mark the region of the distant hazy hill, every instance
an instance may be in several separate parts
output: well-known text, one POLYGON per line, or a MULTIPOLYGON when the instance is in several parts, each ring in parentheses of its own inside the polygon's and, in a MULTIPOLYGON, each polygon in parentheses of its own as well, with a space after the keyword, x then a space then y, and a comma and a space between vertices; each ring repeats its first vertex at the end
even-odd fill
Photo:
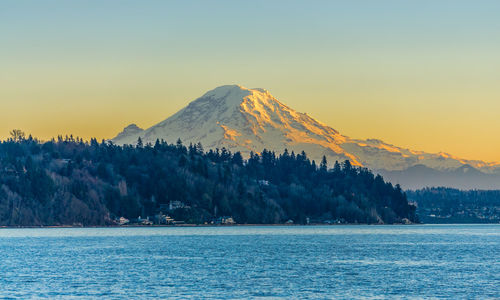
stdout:
POLYGON ((465 182, 467 187, 486 188, 495 187, 500 188, 500 181, 497 180, 500 169, 500 164, 461 159, 445 153, 433 154, 401 148, 376 139, 360 140, 345 136, 334 129, 306 114, 298 112, 280 102, 264 89, 249 89, 236 85, 220 86, 206 93, 172 116, 148 129, 143 130, 132 124, 111 140, 117 144, 136 144, 139 137, 146 143, 153 143, 158 139, 173 142, 180 138, 185 144, 201 142, 205 149, 225 148, 233 151, 241 151, 244 157, 249 157, 251 151, 257 153, 265 148, 279 152, 288 149, 297 153, 303 150, 313 159, 318 161, 325 155, 331 167, 335 161, 350 160, 353 165, 364 166, 384 174, 392 181, 399 182, 405 187, 440 186, 460 186, 465 182), (464 166, 473 170, 458 175, 464 166), (418 165, 427 168, 425 173, 419 169, 418 165), (434 175, 428 168, 436 170, 434 175), (496 174, 491 176, 485 174, 496 174))
POLYGON ((395 171, 379 170, 378 172, 387 180, 396 184, 400 184, 404 189, 419 189, 423 187, 449 187, 461 189, 498 189, 500 186, 500 174, 486 174, 468 165, 462 166, 456 169, 444 170, 438 170, 427 167, 423 165, 417 165, 401 171, 395 171))

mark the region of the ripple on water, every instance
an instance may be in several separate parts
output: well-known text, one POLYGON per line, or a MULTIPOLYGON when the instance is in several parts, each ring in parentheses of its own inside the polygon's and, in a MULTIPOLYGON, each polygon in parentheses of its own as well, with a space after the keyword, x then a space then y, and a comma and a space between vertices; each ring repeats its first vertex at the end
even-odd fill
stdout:
POLYGON ((104 299, 127 298, 229 298, 237 299, 258 298, 272 299, 305 298, 410 298, 433 297, 500 298, 500 225, 400 226, 361 226, 282 226, 147 228, 54 228, 32 229, 0 229, 0 252, 2 256, 0 267, 0 297, 29 298, 99 298, 104 299))

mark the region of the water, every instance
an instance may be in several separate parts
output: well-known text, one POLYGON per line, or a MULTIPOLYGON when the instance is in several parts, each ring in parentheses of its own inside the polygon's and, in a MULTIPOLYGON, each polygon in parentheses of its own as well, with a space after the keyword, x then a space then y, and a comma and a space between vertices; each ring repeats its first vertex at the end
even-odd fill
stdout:
POLYGON ((318 298, 322 299, 365 298, 500 298, 500 225, 458 225, 360 226, 265 226, 253 227, 101 228, 0 229, 0 297, 27 298, 92 298, 107 299, 130 298, 218 298, 244 299, 251 298, 318 298))

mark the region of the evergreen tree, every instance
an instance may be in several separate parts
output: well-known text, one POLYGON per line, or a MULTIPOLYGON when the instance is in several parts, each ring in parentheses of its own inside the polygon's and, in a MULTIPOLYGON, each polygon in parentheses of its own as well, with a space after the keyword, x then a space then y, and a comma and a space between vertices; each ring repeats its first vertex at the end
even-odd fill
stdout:
POLYGON ((340 220, 353 223, 401 222, 406 218, 415 222, 415 206, 409 205, 404 193, 399 186, 385 182, 381 176, 375 176, 368 170, 352 166, 348 160, 340 165, 337 161, 332 170, 328 170, 326 157, 322 158, 319 169, 314 160, 310 161, 305 152, 298 153, 285 151, 280 155, 265 149, 259 154, 252 153, 246 161, 240 152, 233 153, 225 148, 203 152, 200 144, 193 144, 186 148, 179 139, 175 145, 157 140, 154 145, 143 145, 140 138, 135 147, 131 145, 119 146, 104 141, 100 144, 93 137, 88 144, 78 137, 69 136, 65 138, 60 137, 41 144, 36 138, 12 138, 0 143, 0 219, 0 225, 58 225, 80 223, 84 225, 99 225, 112 224, 112 219, 121 216, 132 218, 152 216, 160 209, 160 205, 176 200, 191 208, 172 211, 171 217, 193 223, 210 222, 215 214, 230 215, 239 223, 279 223, 292 219, 299 224, 308 218, 313 222, 340 220))
POLYGON ((320 171, 325 172, 327 171, 327 160, 326 156, 323 156, 320 164, 320 171))

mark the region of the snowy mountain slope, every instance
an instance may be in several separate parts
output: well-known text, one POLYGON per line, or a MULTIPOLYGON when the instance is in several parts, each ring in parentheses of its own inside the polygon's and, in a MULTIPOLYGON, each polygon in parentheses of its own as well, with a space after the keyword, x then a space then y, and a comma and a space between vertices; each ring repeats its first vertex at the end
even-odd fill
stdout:
POLYGON ((342 145, 342 148, 360 159, 362 164, 372 169, 399 170, 403 170, 416 165, 422 165, 439 170, 453 170, 462 166, 468 165, 487 173, 500 173, 500 164, 496 163, 492 163, 476 160, 470 160, 459 158, 447 153, 442 152, 438 153, 428 153, 421 151, 416 151, 399 147, 385 143, 382 141, 374 139, 362 140, 351 139, 342 145))
POLYGON ((281 152, 286 148, 290 151, 305 151, 311 159, 319 161, 324 154, 330 163, 349 159, 355 165, 362 165, 374 170, 400 171, 418 165, 439 170, 452 170, 467 165, 486 173, 495 173, 500 171, 500 164, 461 159, 445 153, 433 154, 401 148, 374 139, 362 140, 349 138, 328 126, 303 113, 299 113, 280 102, 264 89, 250 89, 235 85, 225 85, 208 92, 172 116, 145 131, 132 124, 112 140, 115 144, 135 144, 140 136, 144 143, 153 143, 159 138, 173 144, 179 137, 185 144, 201 142, 205 149, 225 147, 232 151, 240 151, 247 156, 252 151, 257 153, 265 149, 281 152))
POLYGON ((201 142, 206 149, 226 147, 232 151, 240 151, 245 155, 249 155, 250 151, 261 152, 264 148, 281 152, 286 148, 292 151, 299 152, 303 150, 312 158, 317 159, 325 155, 332 161, 350 159, 355 164, 359 164, 356 158, 342 149, 339 145, 345 142, 346 138, 333 129, 319 122, 305 114, 299 113, 276 100, 269 92, 261 89, 248 89, 235 85, 220 87, 208 92, 166 120, 144 131, 137 132, 127 135, 121 134, 112 140, 115 144, 135 144, 140 136, 144 143, 154 143, 157 138, 174 143, 179 137, 185 144, 201 142))

